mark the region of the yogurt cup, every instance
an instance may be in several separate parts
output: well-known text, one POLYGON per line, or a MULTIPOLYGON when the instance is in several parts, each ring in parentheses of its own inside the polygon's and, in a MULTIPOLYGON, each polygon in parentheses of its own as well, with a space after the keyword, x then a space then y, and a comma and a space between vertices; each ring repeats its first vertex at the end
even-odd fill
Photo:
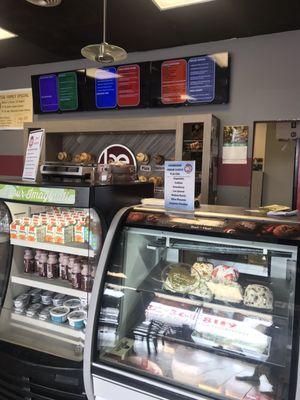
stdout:
POLYGON ((61 324, 67 321, 67 316, 70 312, 70 308, 63 306, 59 307, 55 307, 50 310, 51 319, 54 323, 61 324))
POLYGON ((43 292, 41 296, 42 300, 42 303, 45 305, 50 305, 52 304, 52 300, 54 293, 50 291, 46 291, 44 292, 43 292))
POLYGON ((81 308, 81 303, 80 299, 74 298, 72 299, 70 299, 64 302, 63 305, 68 308, 72 311, 80 310, 81 308))
POLYGON ((62 306, 63 306, 65 298, 65 295, 63 294, 56 294, 52 300, 53 304, 53 306, 57 307, 62 306))
POLYGON ((84 322, 86 318, 86 313, 83 311, 73 311, 68 315, 69 325, 75 329, 82 329, 84 326, 84 322))

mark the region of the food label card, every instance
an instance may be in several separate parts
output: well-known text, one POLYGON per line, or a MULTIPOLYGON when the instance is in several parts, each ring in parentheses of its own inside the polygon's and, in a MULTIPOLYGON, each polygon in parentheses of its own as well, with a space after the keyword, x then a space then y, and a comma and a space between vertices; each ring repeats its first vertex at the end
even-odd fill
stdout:
POLYGON ((169 209, 185 211, 194 211, 195 183, 195 161, 166 161, 165 164, 165 208, 169 209))

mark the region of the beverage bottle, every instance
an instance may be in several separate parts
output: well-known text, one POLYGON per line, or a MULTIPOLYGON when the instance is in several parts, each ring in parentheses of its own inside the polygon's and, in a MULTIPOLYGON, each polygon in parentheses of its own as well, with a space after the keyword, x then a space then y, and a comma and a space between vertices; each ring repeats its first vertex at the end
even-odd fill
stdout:
POLYGON ((77 260, 76 259, 72 268, 72 276, 71 280, 72 284, 72 287, 76 289, 80 289, 81 285, 81 266, 79 261, 77 260))
POLYGON ((36 250, 36 251, 34 259, 35 260, 34 265, 34 272, 38 274, 39 272, 39 262, 42 251, 40 250, 36 250))
POLYGON ((63 257, 62 261, 60 265, 60 275, 61 279, 66 280, 68 280, 68 272, 69 256, 65 254, 63 257))
POLYGON ((90 268, 87 262, 85 262, 84 264, 83 262, 81 273, 81 290, 85 291, 86 292, 90 292, 92 291, 93 283, 93 277, 92 279, 90 268))
POLYGON ((70 256, 69 259, 69 263, 67 269, 67 277, 70 282, 72 281, 72 271, 74 264, 76 260, 76 257, 70 256))
POLYGON ((58 263, 57 255, 54 253, 50 253, 47 262, 47 278, 52 279, 58 278, 59 274, 59 270, 58 263))
POLYGON ((39 275, 42 277, 47 277, 47 266, 48 256, 47 252, 41 252, 39 263, 39 275))
POLYGON ((63 259, 65 255, 63 254, 65 253, 59 253, 59 257, 58 261, 59 267, 59 277, 62 278, 61 276, 62 268, 63 259))
POLYGON ((33 273, 34 271, 34 267, 35 261, 32 250, 30 249, 25 249, 24 258, 24 272, 27 273, 33 273))

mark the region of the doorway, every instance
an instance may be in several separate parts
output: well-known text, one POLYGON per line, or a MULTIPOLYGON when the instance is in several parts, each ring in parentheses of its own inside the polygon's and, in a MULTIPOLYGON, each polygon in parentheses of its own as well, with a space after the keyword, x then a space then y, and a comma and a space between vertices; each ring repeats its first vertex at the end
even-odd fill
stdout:
POLYGON ((297 142, 300 135, 300 124, 293 121, 288 122, 259 122, 255 124, 254 135, 253 157, 252 170, 251 195, 251 208, 259 208, 257 207, 273 204, 278 204, 287 206, 293 209, 295 177, 296 155, 297 142))

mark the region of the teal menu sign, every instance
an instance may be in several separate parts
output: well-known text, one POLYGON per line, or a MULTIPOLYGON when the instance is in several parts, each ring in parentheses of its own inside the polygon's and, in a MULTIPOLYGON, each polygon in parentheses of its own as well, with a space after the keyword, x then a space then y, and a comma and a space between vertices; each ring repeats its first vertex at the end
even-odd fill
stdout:
POLYGON ((59 107, 61 111, 70 111, 78 109, 78 97, 77 80, 77 76, 75 72, 66 72, 58 74, 58 81, 59 103, 59 107))
POLYGON ((21 201, 33 203, 54 204, 74 205, 76 198, 76 193, 75 189, 63 188, 46 188, 26 186, 16 185, 0 184, 0 198, 4 200, 11 201, 21 201))

